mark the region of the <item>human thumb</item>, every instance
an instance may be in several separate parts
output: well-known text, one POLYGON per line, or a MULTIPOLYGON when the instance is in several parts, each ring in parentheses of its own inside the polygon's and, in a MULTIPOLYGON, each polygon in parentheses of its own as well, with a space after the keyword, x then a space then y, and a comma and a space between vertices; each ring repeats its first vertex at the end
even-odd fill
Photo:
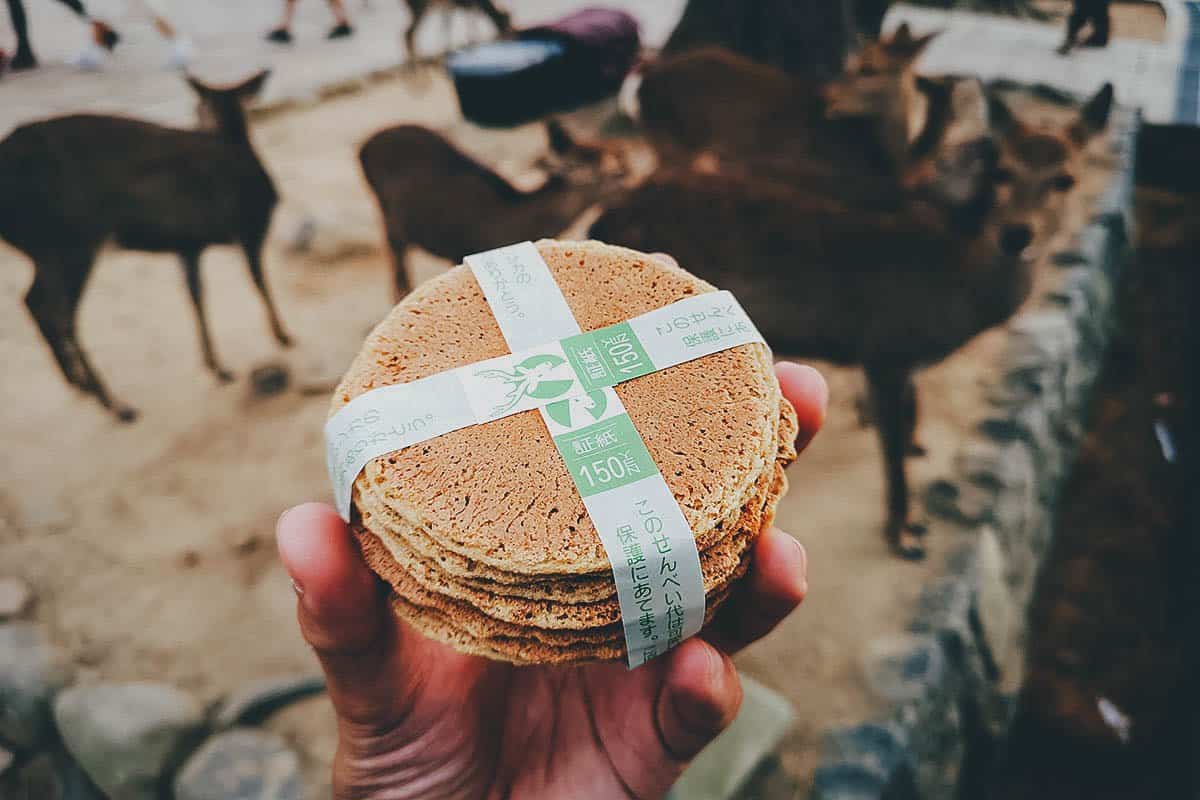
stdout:
POLYGON ((388 608, 381 584, 363 561, 346 524, 329 505, 308 502, 285 511, 278 520, 276 534, 278 550, 298 596, 298 619, 303 637, 314 650, 324 670, 330 697, 340 717, 348 721, 369 724, 390 713, 395 697, 397 635, 393 616, 388 608))

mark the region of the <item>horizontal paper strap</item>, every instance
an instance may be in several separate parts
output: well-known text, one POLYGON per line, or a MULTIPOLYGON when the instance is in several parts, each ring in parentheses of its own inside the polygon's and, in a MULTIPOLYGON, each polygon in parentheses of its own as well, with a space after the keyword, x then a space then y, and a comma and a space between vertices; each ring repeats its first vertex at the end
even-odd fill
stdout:
POLYGON ((574 398, 727 349, 764 340, 736 299, 727 290, 692 296, 621 323, 461 367, 407 383, 378 388, 354 398, 329 419, 325 426, 327 466, 333 486, 337 510, 344 519, 349 519, 351 486, 361 469, 373 459, 471 425, 481 424, 574 398))

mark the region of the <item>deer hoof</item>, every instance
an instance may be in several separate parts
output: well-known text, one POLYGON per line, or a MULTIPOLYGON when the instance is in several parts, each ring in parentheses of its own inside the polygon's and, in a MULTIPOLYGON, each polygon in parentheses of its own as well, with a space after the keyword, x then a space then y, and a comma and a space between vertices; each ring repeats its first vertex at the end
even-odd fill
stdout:
POLYGON ((927 455, 928 453, 927 449, 922 445, 916 442, 910 442, 906 449, 906 455, 913 457, 922 457, 927 455))
POLYGON ((235 379, 235 375, 232 371, 220 368, 214 368, 213 372, 218 381, 223 384, 232 383, 235 379))
POLYGON ((278 344, 283 347, 288 348, 292 347, 294 344, 294 339, 288 334, 281 332, 277 332, 276 337, 278 344))
POLYGON ((138 418, 139 414, 138 409, 123 405, 116 405, 113 409, 115 415, 118 421, 122 423, 132 423, 138 418))
POLYGON ((914 537, 924 537, 928 532, 928 525, 922 522, 911 522, 906 525, 906 531, 914 537))
POLYGON ((894 548, 895 554, 904 560, 914 562, 924 561, 926 555, 926 551, 923 545, 917 544, 908 545, 902 544, 897 544, 894 548))

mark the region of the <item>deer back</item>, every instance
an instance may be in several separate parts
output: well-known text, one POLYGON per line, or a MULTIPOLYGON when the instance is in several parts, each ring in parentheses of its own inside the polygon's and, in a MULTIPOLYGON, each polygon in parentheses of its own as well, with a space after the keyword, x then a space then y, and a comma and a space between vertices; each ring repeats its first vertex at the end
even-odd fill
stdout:
POLYGON ((0 161, 9 162, 15 156, 25 161, 18 171, 13 193, 22 199, 18 217, 34 230, 90 245, 113 234, 122 244, 139 249, 171 250, 237 240, 248 226, 258 228, 268 219, 278 198, 271 181, 251 149, 230 143, 218 134, 174 129, 127 118, 95 115, 72 115, 23 126, 0 144, 0 161))

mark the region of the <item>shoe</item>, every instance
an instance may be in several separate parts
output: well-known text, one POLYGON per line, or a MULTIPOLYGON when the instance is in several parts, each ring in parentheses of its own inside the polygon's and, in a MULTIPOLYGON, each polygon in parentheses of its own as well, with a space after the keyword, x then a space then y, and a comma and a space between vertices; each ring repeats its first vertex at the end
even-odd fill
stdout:
POLYGON ((1108 42, 1108 37, 1103 37, 1093 34, 1079 44, 1081 47, 1096 48, 1102 48, 1107 46, 1108 42))
POLYGON ((278 28, 269 32, 265 37, 267 41, 279 44, 291 44, 293 40, 290 31, 285 28, 278 28))
POLYGON ((1072 48, 1072 43, 1068 41, 1069 42, 1065 42, 1057 48, 1055 52, 1061 56, 1065 56, 1069 54, 1072 48))
POLYGON ((177 37, 170 42, 170 47, 168 56, 165 65, 167 69, 174 69, 178 70, 186 68, 191 62, 193 57, 194 49, 191 41, 185 37, 177 37))
POLYGON ((327 35, 327 39, 331 40, 348 37, 353 34, 353 28, 347 23, 341 23, 332 29, 327 35))
POLYGON ((10 69, 14 71, 33 69, 37 67, 37 61, 31 50, 25 49, 18 49, 9 64, 10 69))
POLYGON ((97 21, 93 23, 93 33, 96 44, 111 52, 119 42, 121 37, 115 30, 105 23, 97 21))

